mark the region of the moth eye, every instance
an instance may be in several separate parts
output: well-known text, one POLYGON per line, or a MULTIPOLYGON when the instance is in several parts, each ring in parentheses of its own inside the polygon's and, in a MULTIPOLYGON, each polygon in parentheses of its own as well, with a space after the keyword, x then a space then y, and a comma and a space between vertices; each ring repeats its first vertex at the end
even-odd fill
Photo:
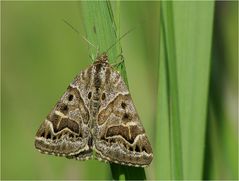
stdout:
POLYGON ((88 95, 88 99, 91 99, 92 95, 92 92, 89 92, 88 95))
POLYGON ((126 104, 123 102, 122 101, 121 106, 124 110, 126 108, 126 104))
POLYGON ((72 101, 74 96, 71 94, 69 94, 68 99, 70 101, 72 101))
POLYGON ((101 99, 104 100, 105 100, 106 96, 105 93, 103 93, 101 99))

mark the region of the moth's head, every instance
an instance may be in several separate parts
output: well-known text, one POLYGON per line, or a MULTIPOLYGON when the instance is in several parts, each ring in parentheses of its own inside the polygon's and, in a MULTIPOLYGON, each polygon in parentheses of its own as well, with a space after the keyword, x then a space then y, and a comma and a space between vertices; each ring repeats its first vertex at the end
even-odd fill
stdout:
POLYGON ((103 63, 104 62, 108 62, 108 57, 106 53, 107 52, 104 52, 96 58, 96 62, 100 62, 103 63))

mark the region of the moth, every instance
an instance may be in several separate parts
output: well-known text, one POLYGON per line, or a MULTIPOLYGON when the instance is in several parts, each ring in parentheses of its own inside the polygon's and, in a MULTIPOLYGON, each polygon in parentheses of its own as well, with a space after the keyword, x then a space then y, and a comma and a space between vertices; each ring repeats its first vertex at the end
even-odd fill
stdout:
POLYGON ((149 165, 153 158, 152 149, 135 107, 128 89, 120 74, 109 64, 107 54, 104 53, 97 57, 93 64, 86 69, 80 72, 69 86, 64 94, 57 103, 41 125, 36 134, 35 139, 35 147, 42 153, 80 160, 87 160, 93 157, 100 161, 111 162, 124 165, 139 167, 144 167, 149 165))

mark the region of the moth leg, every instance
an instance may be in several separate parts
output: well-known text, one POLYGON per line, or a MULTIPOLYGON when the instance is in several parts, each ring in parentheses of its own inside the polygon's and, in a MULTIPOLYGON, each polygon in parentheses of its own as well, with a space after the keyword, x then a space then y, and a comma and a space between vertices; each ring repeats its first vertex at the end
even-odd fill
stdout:
POLYGON ((110 65, 114 66, 113 67, 117 69, 118 67, 124 63, 124 58, 122 54, 119 55, 114 59, 118 60, 116 59, 120 58, 120 61, 116 63, 110 65))

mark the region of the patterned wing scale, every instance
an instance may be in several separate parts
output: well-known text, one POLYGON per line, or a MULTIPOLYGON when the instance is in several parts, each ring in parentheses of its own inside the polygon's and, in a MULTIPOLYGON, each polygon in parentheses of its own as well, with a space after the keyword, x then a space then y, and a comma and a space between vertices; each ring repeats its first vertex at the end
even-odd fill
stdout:
POLYGON ((108 62, 107 54, 103 54, 97 58, 94 64, 78 75, 70 85, 67 90, 41 125, 36 134, 35 141, 35 147, 41 152, 69 158, 75 158, 81 160, 85 160, 91 158, 93 154, 92 151, 94 148, 96 155, 96 159, 106 161, 132 166, 147 166, 151 163, 153 156, 152 149, 138 115, 127 87, 119 73, 114 70, 108 62))
POLYGON ((108 161, 126 165, 141 166, 143 167, 149 165, 152 160, 153 156, 151 147, 147 137, 146 137, 144 129, 140 121, 131 97, 127 88, 120 75, 110 67, 111 71, 110 80, 115 80, 115 82, 105 80, 106 83, 104 88, 105 92, 105 101, 109 103, 105 104, 102 102, 102 106, 99 111, 96 128, 94 132, 95 142, 96 157, 100 160, 108 161))
POLYGON ((77 76, 67 90, 41 125, 36 135, 35 142, 35 147, 40 151, 44 153, 51 154, 59 156, 65 156, 68 158, 74 158, 82 160, 90 158, 92 155, 92 145, 87 143, 91 143, 91 137, 89 125, 90 123, 90 117, 88 108, 81 96, 79 89, 81 89, 81 92, 87 91, 86 83, 83 81, 87 81, 83 75, 86 72, 82 72, 81 74, 77 76))

